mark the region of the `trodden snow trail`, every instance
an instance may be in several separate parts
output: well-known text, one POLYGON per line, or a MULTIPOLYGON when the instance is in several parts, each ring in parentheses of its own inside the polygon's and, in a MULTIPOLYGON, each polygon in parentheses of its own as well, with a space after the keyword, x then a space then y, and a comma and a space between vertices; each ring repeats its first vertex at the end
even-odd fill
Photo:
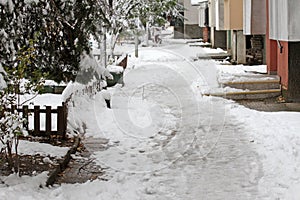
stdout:
MULTIPOLYGON (((132 68, 127 70, 124 87, 116 89, 112 95, 111 125, 101 124, 101 116, 98 120, 101 136, 110 139, 111 146, 107 150, 95 152, 93 156, 96 162, 109 168, 107 173, 115 179, 118 183, 131 189, 130 199, 159 199, 163 200, 190 199, 214 199, 254 199, 258 197, 258 181, 262 175, 262 166, 255 151, 251 147, 251 143, 247 138, 246 132, 241 124, 226 111, 225 101, 220 98, 201 97, 196 88, 191 87, 194 81, 200 78, 204 79, 203 87, 209 86, 210 80, 206 81, 201 70, 211 66, 211 62, 207 61, 192 63, 189 59, 171 51, 157 48, 140 52, 140 59, 136 61, 132 68), (153 57, 147 57, 147 55, 156 55, 161 58, 153 57)), ((119 191, 116 197, 127 197, 119 191)))

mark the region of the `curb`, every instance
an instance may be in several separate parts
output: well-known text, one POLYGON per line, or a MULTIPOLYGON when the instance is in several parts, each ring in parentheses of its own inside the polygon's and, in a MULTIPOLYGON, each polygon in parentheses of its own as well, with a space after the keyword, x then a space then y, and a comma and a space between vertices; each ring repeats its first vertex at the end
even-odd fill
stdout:
POLYGON ((80 139, 79 137, 75 137, 74 143, 72 147, 70 148, 66 154, 63 159, 57 166, 50 174, 46 182, 46 185, 47 187, 53 185, 55 182, 57 178, 58 174, 62 173, 67 167, 68 164, 71 158, 71 154, 74 154, 76 151, 80 143, 80 139))

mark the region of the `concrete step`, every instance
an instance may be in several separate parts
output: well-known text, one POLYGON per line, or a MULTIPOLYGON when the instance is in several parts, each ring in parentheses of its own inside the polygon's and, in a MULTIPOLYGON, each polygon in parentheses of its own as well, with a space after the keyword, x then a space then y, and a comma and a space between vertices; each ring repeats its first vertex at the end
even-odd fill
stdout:
POLYGON ((252 99, 265 99, 280 96, 281 94, 281 89, 269 89, 267 90, 253 90, 249 91, 249 90, 233 92, 219 93, 203 94, 206 96, 214 96, 221 97, 229 99, 237 100, 252 99))
POLYGON ((211 47, 211 43, 201 43, 203 44, 197 43, 190 43, 189 46, 192 47, 211 47))
POLYGON ((192 39, 190 40, 186 40, 186 44, 196 43, 199 42, 203 42, 203 39, 192 39))
POLYGON ((279 79, 271 79, 269 80, 261 80, 247 81, 229 82, 222 83, 223 87, 228 87, 245 90, 266 90, 275 89, 279 89, 281 88, 279 79))
POLYGON ((206 54, 198 54, 197 57, 199 59, 209 59, 220 60, 224 60, 228 58, 230 59, 231 58, 231 54, 227 53, 210 53, 206 54))

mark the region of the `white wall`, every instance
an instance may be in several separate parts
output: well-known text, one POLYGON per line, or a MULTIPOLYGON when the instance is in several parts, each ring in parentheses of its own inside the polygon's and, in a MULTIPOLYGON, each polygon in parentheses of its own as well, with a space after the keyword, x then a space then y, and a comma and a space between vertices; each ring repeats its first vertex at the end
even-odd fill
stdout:
POLYGON ((184 0, 184 9, 185 7, 184 16, 185 20, 184 23, 187 24, 199 24, 198 15, 199 17, 198 12, 198 8, 197 6, 193 6, 191 5, 191 1, 189 0, 184 0))
POLYGON ((292 41, 300 41, 300 1, 298 0, 270 0, 269 3, 270 26, 270 38, 275 40, 292 41))
POLYGON ((216 30, 224 30, 224 0, 214 0, 216 1, 215 5, 216 13, 215 12, 216 16, 216 30))
POLYGON ((209 0, 209 5, 208 3, 209 9, 209 26, 211 27, 215 27, 216 25, 216 1, 214 0, 209 0))
POLYGON ((198 8, 199 12, 199 26, 202 27, 206 27, 205 24, 205 11, 206 5, 201 4, 198 8))
POLYGON ((252 7, 252 0, 244 0, 243 7, 244 18, 243 19, 243 30, 245 35, 251 35, 251 27, 252 21, 251 17, 252 7))
POLYGON ((262 35, 266 33, 266 0, 244 0, 243 3, 243 9, 244 13, 243 20, 243 26, 244 34, 247 35, 262 35))

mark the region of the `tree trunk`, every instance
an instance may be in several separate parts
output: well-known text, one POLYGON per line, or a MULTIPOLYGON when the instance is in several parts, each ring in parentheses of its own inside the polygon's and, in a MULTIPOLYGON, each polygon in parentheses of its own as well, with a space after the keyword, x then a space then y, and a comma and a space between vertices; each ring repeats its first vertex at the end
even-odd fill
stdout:
POLYGON ((8 166, 10 170, 13 168, 13 161, 12 154, 12 150, 10 142, 8 142, 6 143, 7 147, 7 158, 8 166))
POLYGON ((106 39, 106 29, 104 26, 102 29, 103 31, 101 36, 101 40, 100 55, 100 62, 103 67, 106 67, 107 65, 107 55, 106 50, 107 52, 106 39))
POLYGON ((115 35, 116 34, 112 33, 110 39, 110 47, 108 56, 112 58, 113 58, 114 54, 114 49, 115 43, 114 45, 115 41, 115 35))
POLYGON ((119 33, 115 34, 113 34, 111 35, 110 48, 109 56, 113 58, 114 56, 114 51, 119 35, 119 33))
POLYGON ((19 175, 20 169, 20 159, 18 154, 18 150, 19 140, 18 136, 16 136, 15 141, 15 154, 14 169, 15 173, 18 173, 19 175))
POLYGON ((149 29, 149 22, 146 22, 146 45, 148 48, 149 44, 149 36, 150 38, 149 29))
POLYGON ((138 36, 138 32, 136 32, 135 35, 135 56, 137 59, 138 55, 138 49, 139 41, 138 36))

